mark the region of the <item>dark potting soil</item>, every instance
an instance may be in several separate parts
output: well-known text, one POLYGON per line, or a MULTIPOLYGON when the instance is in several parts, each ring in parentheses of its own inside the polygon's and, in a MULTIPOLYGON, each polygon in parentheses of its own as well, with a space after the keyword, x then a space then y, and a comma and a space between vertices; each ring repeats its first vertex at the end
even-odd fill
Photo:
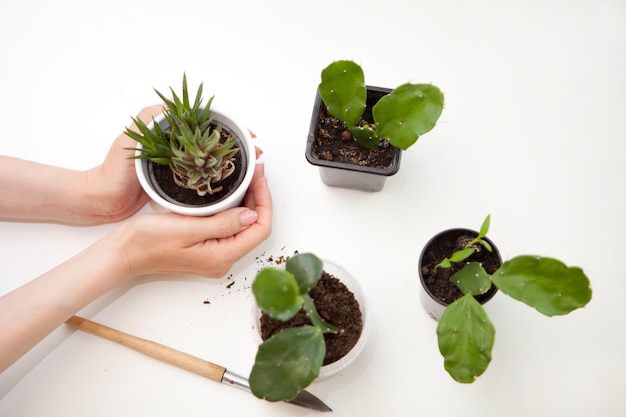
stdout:
MULTIPOLYGON (((349 130, 343 122, 331 115, 322 101, 320 105, 320 111, 317 122, 316 136, 313 146, 313 153, 318 159, 378 168, 388 168, 392 163, 397 149, 385 141, 381 140, 377 151, 361 145, 354 140, 349 130)), ((368 91, 367 105, 361 119, 357 124, 361 126, 366 124, 373 125, 372 107, 385 93, 368 91)))
MULTIPOLYGON (((465 245, 477 236, 477 232, 465 229, 452 229, 446 233, 445 238, 443 236, 430 242, 422 257, 422 276, 430 293, 445 304, 449 304, 463 295, 456 285, 450 280, 451 276, 462 268, 468 262, 480 262, 487 273, 492 274, 501 266, 501 259, 497 248, 490 242, 494 252, 490 252, 480 244, 474 244, 475 252, 462 263, 453 263, 451 268, 438 268, 435 274, 435 266, 442 260, 458 250, 463 249, 465 245)), ((477 301, 481 302, 491 297, 497 288, 493 286, 485 293, 475 297, 477 301)))
MULTIPOLYGON (((315 302, 318 313, 326 321, 339 327, 339 332, 335 334, 325 334, 326 354, 323 364, 326 365, 335 362, 347 354, 357 342, 361 334, 363 326, 362 317, 358 302, 351 291, 339 280, 334 276, 324 272, 317 285, 309 293, 315 302)), ((311 324, 305 312, 302 310, 291 319, 284 322, 272 318, 264 313, 261 317, 261 339, 266 340, 283 329, 302 325, 311 324)))

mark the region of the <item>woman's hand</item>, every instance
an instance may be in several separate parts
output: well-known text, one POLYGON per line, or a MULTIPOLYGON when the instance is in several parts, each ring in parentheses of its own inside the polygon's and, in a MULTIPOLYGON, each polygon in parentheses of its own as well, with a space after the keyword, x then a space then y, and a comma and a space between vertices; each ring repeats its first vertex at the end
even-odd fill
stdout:
POLYGON ((152 273, 179 273, 200 275, 208 277, 223 277, 234 263, 270 236, 272 227, 272 202, 262 165, 257 165, 254 178, 245 199, 246 206, 231 209, 210 217, 191 217, 174 214, 150 214, 136 217, 120 225, 111 233, 65 262, 0 298, 0 373, 72 315, 102 295, 137 275, 152 273))
MULTIPOLYGON (((137 179, 135 171, 135 161, 129 158, 134 156, 134 151, 125 148, 136 148, 138 143, 122 132, 113 143, 103 163, 96 167, 84 172, 84 187, 94 194, 90 199, 96 206, 93 210, 100 222, 109 222, 122 220, 132 215, 148 201, 148 197, 144 192, 137 179)), ((154 105, 142 109, 137 116, 142 121, 147 125, 162 112, 162 105, 154 105)), ((138 131, 136 125, 132 123, 130 130, 138 131)))
MULTIPOLYGON (((4 194, 0 202, 0 219, 7 219, 56 222, 77 225, 92 225, 118 221, 132 215, 147 202, 148 198, 140 187, 134 168, 134 160, 128 159, 134 152, 123 148, 136 146, 136 142, 122 132, 112 145, 103 163, 96 167, 86 171, 73 170, 0 155, 0 188, 4 194)), ((143 109, 137 116, 147 124, 162 111, 161 106, 152 106, 143 109)))
POLYGON ((233 208, 209 217, 193 217, 174 214, 152 214, 140 216, 119 227, 117 231, 124 247, 130 276, 154 273, 179 273, 199 275, 217 278, 224 276, 230 269, 234 263, 270 236, 272 227, 272 201, 262 165, 257 165, 253 179, 245 199, 245 207, 233 208))

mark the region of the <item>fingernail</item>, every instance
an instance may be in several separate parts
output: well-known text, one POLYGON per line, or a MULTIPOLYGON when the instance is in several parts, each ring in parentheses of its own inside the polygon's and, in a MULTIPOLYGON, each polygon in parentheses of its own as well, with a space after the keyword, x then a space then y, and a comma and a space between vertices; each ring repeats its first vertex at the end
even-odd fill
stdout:
POLYGON ((265 171, 264 164, 263 162, 259 163, 256 165, 259 167, 260 175, 261 177, 265 175, 265 171))
POLYGON ((255 223, 258 218, 258 213, 255 211, 251 210, 247 210, 240 214, 240 222, 242 226, 248 226, 254 223, 255 223))

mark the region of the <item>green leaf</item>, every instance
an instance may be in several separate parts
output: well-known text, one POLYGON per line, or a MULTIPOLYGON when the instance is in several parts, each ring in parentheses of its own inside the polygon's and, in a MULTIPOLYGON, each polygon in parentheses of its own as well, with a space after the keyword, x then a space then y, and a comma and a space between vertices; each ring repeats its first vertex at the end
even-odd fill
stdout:
POLYGON ((255 396, 271 401, 289 400, 294 398, 299 392, 310 384, 319 374, 319 370, 322 365, 326 350, 323 334, 319 328, 312 326, 303 326, 283 330, 260 345, 249 379, 252 392, 255 396))
POLYGON ((178 113, 177 112, 177 109, 175 103, 171 100, 164 96, 162 93, 155 89, 155 92, 161 99, 166 106, 168 111, 174 114, 178 113))
POLYGON ((479 239, 486 236, 488 232, 490 225, 490 215, 487 215, 482 224, 480 229, 478 237, 479 239))
POLYGON ((171 159, 167 158, 150 157, 146 159, 150 159, 153 162, 162 165, 169 165, 171 159))
POLYGON ((490 224, 490 215, 487 215, 483 222, 479 231, 478 236, 465 245, 466 249, 473 245, 477 243, 481 244, 487 251, 492 252, 493 250, 492 246, 487 241, 483 239, 488 232, 490 224))
POLYGON ((457 251, 450 256, 450 261, 453 262, 460 262, 466 259, 470 256, 475 252, 475 249, 471 248, 467 248, 469 249, 464 249, 457 251))
POLYGON ((321 73, 321 82, 318 87, 318 91, 324 103, 332 115, 345 123, 349 127, 355 125, 360 118, 366 106, 367 92, 365 84, 363 71, 360 66, 352 61, 343 60, 334 62, 327 66, 321 73))
POLYGON ((238 143, 234 140, 229 140, 217 147, 211 153, 217 158, 225 159, 229 159, 234 153, 238 152, 239 148, 231 149, 238 143))
MULTIPOLYGON (((203 120, 202 127, 203 130, 207 128, 213 121, 214 117, 210 117, 210 106, 211 106, 215 96, 211 96, 207 102, 207 103, 202 111, 200 115, 200 120, 203 120)), ((218 131, 221 128, 217 127, 218 131)))
POLYGON ((303 307, 308 317, 313 325, 321 329, 323 333, 331 333, 335 334, 340 330, 337 326, 327 322, 319 314, 315 306, 314 300, 307 294, 302 295, 304 302, 303 307))
POLYGON ((353 136, 358 143, 368 148, 373 149, 378 149, 380 140, 377 134, 374 130, 367 126, 353 126, 350 130, 353 136))
POLYGON ((450 277, 450 281, 454 283, 461 291, 465 295, 469 294, 472 295, 479 295, 485 293, 491 287, 492 283, 490 279, 490 276, 485 270, 479 262, 470 262, 457 272, 450 277))
MULTIPOLYGON (((205 132, 204 149, 205 151, 210 149, 214 149, 219 143, 220 137, 220 132, 216 130, 212 130, 211 132, 207 131, 205 132)), ((230 146, 226 144, 225 144, 225 146, 230 146)))
POLYGON ((444 366, 446 370, 456 381, 464 383, 471 383, 486 370, 491 360, 491 354, 495 339, 495 329, 482 306, 470 295, 465 295, 449 305, 444 312, 439 321, 437 329, 439 349, 444 358, 444 366))
POLYGON ((436 266, 435 270, 439 267, 445 268, 449 268, 452 266, 451 262, 449 258, 445 258, 436 266))
MULTIPOLYGON (((183 77, 182 96, 183 94, 183 105, 185 109, 190 109, 190 103, 188 93, 186 74, 184 74, 183 77)), ((199 90, 200 93, 202 90, 202 85, 200 85, 199 90)))
POLYGON ((322 276, 323 268, 323 262, 315 255, 308 253, 302 253, 289 258, 286 263, 286 270, 294 275, 298 286, 299 294, 307 294, 317 283, 322 276))
POLYGON ((485 240, 482 239, 478 242, 489 252, 493 252, 493 249, 490 243, 485 240))
POLYGON ((588 278, 579 267, 568 267, 560 261, 555 259, 528 255, 521 255, 506 262, 492 275, 492 281, 503 292, 518 300, 523 302, 548 316, 563 315, 586 305, 591 300, 592 290, 588 278))
POLYGON ((389 94, 381 98, 373 108, 373 115, 379 137, 386 139, 396 147, 405 150, 416 142, 419 136, 431 130, 435 125, 443 109, 444 101, 443 93, 436 87, 430 84, 403 84, 395 89, 389 94))
POLYGON ((294 316, 301 308, 304 300, 300 297, 295 277, 289 272, 282 269, 274 268, 265 268, 258 273, 252 286, 252 290, 257 303, 260 308, 272 317, 280 320, 285 321, 294 316))

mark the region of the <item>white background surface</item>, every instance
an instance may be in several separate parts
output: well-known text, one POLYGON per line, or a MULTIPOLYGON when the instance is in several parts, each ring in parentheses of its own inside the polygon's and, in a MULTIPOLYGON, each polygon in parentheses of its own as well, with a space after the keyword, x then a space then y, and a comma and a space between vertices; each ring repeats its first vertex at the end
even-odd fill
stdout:
MULTIPOLYGON (((626 380, 626 332, 623 303, 626 281, 621 266, 624 252, 626 156, 626 3, 620 0, 426 1, 164 1, 27 1, 4 3, 0 8, 0 112, 2 120, 1 153, 82 170, 100 163, 113 140, 143 106, 159 101, 152 89, 179 88, 184 70, 193 86, 204 80, 205 90, 257 133, 276 207, 273 237, 234 267, 231 276, 220 280, 166 276, 144 276, 98 300, 80 314, 102 323, 183 350, 247 375, 256 350, 250 331, 250 281, 270 256, 290 255, 294 250, 311 251, 344 265, 361 281, 373 319, 370 340, 358 361, 337 378, 311 385, 310 390, 333 408, 336 416, 380 415, 491 416, 623 416, 626 380), (491 236, 505 258, 528 253, 556 257, 585 269, 595 290, 589 307, 564 317, 549 319, 501 294, 485 307, 498 330, 492 364, 474 385, 456 384, 444 371, 435 336, 435 324, 419 304, 418 256, 423 244, 439 230, 457 226, 477 228, 487 213, 492 213, 491 236), (367 84, 394 87, 407 81, 436 83, 446 94, 446 107, 437 127, 404 154, 400 173, 388 180, 382 192, 373 194, 325 187, 303 153, 320 70, 333 60, 348 58, 363 64, 367 84)), ((62 327, 0 376, 0 416, 187 416, 314 415, 296 406, 266 403, 244 393, 160 363, 115 344, 62 327)), ((78 252, 113 229, 115 225, 84 227, 0 222, 0 293, 8 292, 78 252)))

